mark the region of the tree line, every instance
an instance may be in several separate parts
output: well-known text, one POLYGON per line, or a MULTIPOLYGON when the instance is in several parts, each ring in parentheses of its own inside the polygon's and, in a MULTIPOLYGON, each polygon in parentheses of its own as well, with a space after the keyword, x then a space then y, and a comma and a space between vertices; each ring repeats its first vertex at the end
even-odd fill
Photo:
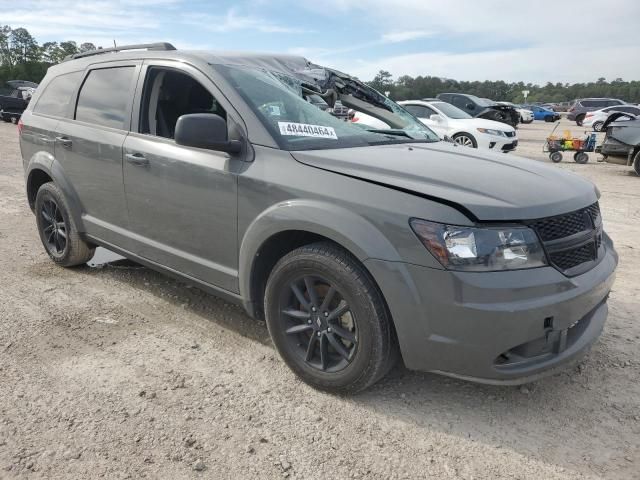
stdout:
MULTIPOLYGON (((406 75, 394 80, 392 74, 382 69, 368 84, 381 92, 389 92, 389 96, 395 100, 418 99, 432 97, 445 92, 458 92, 476 95, 480 97, 522 103, 524 99, 522 90, 529 90, 527 102, 564 102, 586 97, 609 97, 618 98, 634 103, 640 103, 640 81, 623 81, 620 77, 610 82, 601 77, 594 82, 570 84, 554 83, 549 82, 543 86, 522 82, 486 81, 459 81, 430 76, 413 77, 406 75)), ((93 43, 78 43, 71 40, 59 42, 45 42, 41 46, 26 28, 12 28, 6 25, 0 27, 0 88, 9 80, 16 79, 32 81, 38 83, 42 80, 49 66, 61 62, 66 56, 97 48, 93 43)))
POLYGON ((90 42, 79 44, 74 41, 48 42, 39 45, 35 38, 24 28, 12 28, 5 25, 0 27, 0 88, 8 80, 18 79, 32 81, 38 83, 42 80, 49 66, 60 62, 68 55, 95 49, 95 45, 90 42))
POLYGON ((440 93, 464 93, 499 101, 509 101, 515 103, 524 103, 524 97, 522 91, 528 90, 527 102, 544 102, 559 103, 587 97, 602 97, 617 98, 633 103, 640 103, 640 81, 625 81, 620 78, 608 82, 605 78, 598 78, 596 82, 568 84, 547 82, 544 86, 521 82, 487 81, 460 81, 430 76, 411 77, 406 75, 394 80, 392 74, 387 71, 381 70, 372 81, 366 83, 381 92, 389 92, 389 97, 395 100, 421 99, 435 97, 440 93))

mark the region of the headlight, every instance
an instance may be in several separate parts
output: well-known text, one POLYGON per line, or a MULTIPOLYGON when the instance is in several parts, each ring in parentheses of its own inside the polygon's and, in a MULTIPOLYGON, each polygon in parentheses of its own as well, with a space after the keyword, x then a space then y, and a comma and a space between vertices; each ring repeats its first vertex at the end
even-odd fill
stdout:
POLYGON ((446 268, 452 270, 475 271, 495 271, 541 267, 547 265, 546 256, 535 233, 528 227, 495 227, 479 228, 448 225, 417 219, 410 219, 410 225, 414 232, 425 246, 440 262, 446 268))
POLYGON ((477 128, 478 131, 482 133, 499 136, 506 136, 504 132, 502 131, 497 130, 493 129, 477 128))

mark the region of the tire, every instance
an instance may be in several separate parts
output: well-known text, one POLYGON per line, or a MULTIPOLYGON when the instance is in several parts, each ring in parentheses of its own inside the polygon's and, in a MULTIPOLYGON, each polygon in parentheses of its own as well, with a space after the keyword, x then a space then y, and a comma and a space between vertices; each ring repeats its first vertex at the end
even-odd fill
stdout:
POLYGON ((581 164, 585 164, 589 161, 589 157, 587 153, 583 152, 578 152, 574 154, 574 161, 577 163, 581 164))
POLYGON ((563 157, 561 152, 554 152, 550 154, 549 157, 552 162, 557 163, 561 162, 563 157))
POLYGON ((49 257, 57 264, 64 267, 70 267, 84 264, 94 256, 95 248, 87 244, 80 236, 73 220, 69 213, 69 208, 63 194, 53 182, 42 184, 37 193, 35 204, 36 222, 41 241, 49 257))
POLYGON ((548 116, 550 115, 544 117, 544 121, 548 123, 552 123, 554 121, 552 116, 548 116))
POLYGON ((468 147, 473 148, 477 148, 477 141, 472 135, 465 132, 455 134, 452 137, 455 143, 459 145, 468 147))
POLYGON ((603 129, 602 128, 604 122, 601 121, 597 121, 592 125, 593 131, 598 132, 599 132, 603 129))
POLYGON ((634 170, 637 175, 640 176, 640 149, 636 154, 634 158, 633 167, 634 170))
POLYGON ((585 114, 579 114, 576 118, 576 125, 578 126, 582 126, 585 116, 585 114))
POLYGON ((339 247, 327 242, 321 242, 298 248, 286 255, 276 264, 268 279, 265 295, 265 308, 267 325, 274 345, 285 362, 300 379, 315 388, 336 393, 354 393, 365 389, 380 379, 393 367, 398 355, 397 345, 391 319, 382 296, 368 273, 355 257, 339 247))

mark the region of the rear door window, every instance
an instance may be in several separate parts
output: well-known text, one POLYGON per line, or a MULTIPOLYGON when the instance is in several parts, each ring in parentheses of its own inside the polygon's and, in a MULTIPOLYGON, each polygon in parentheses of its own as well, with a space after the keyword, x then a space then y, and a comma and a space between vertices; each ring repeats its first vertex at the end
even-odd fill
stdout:
POLYGON ((56 117, 63 117, 67 114, 69 102, 73 93, 77 87, 81 79, 83 72, 74 72, 66 74, 60 75, 49 82, 44 91, 41 95, 33 109, 33 113, 48 115, 56 117))
POLYGON ((124 66, 91 70, 85 80, 78 97, 75 115, 75 119, 81 121, 101 126, 122 129, 126 127, 129 116, 129 107, 134 85, 135 66, 124 66))
POLYGON ((419 105, 405 105, 404 108, 408 111, 414 115, 419 118, 428 118, 435 113, 433 110, 425 106, 419 105))

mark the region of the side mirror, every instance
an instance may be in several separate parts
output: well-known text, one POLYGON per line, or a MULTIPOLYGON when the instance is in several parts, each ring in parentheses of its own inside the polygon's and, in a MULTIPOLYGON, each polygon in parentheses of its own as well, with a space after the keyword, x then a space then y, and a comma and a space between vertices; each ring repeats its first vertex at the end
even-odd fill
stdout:
POLYGON ((442 123, 444 120, 444 118, 439 114, 433 114, 428 118, 438 123, 442 123))
POLYGON ((175 140, 176 144, 180 145, 233 153, 239 153, 241 150, 241 142, 237 140, 228 140, 227 125, 226 121, 219 115, 207 113, 200 113, 196 114, 188 114, 180 116, 177 121, 175 131, 175 140))
POLYGON ((470 110, 474 110, 475 109, 475 105, 471 103, 467 103, 469 104, 466 104, 466 108, 470 110))

